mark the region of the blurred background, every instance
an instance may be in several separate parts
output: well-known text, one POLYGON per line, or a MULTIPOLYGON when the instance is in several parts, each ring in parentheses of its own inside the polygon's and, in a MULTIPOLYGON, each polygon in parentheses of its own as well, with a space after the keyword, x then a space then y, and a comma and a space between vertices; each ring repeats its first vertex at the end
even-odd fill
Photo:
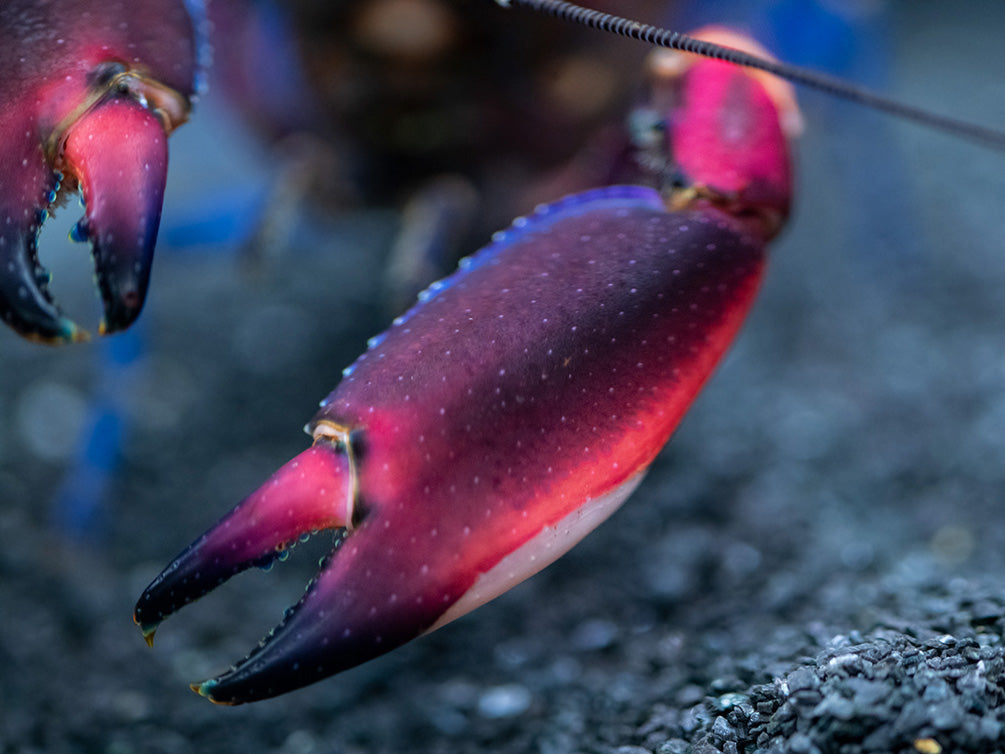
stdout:
MULTIPOLYGON (((215 708, 186 689, 244 655, 298 597, 328 542, 320 536, 271 573, 245 574, 163 626, 150 652, 129 617, 142 588, 180 549, 309 442, 301 429, 347 366, 418 290, 536 201, 599 178, 623 111, 641 95, 643 46, 468 2, 432 9, 427 37, 385 40, 381 13, 394 3, 271 4, 222 0, 214 6, 216 70, 191 122, 172 137, 169 188, 147 309, 132 333, 59 351, 0 336, 0 752, 614 751, 621 745, 657 751, 653 710, 685 710, 704 697, 767 682, 814 645, 891 619, 924 622, 949 602, 999 594, 1005 539, 1005 215, 1005 157, 811 92, 800 92, 807 130, 799 146, 797 210, 774 250, 763 294, 736 346, 636 495, 605 525, 555 566, 476 613, 383 659, 283 698, 236 709, 215 708)), ((1005 123, 1005 82, 999 74, 1005 6, 990 2, 770 0, 665 3, 640 0, 614 4, 619 12, 684 30, 713 20, 751 31, 783 59, 840 73, 919 105, 992 125, 1005 123)), ((97 318, 86 251, 65 241, 75 207, 48 223, 40 245, 58 297, 81 322, 97 318)))

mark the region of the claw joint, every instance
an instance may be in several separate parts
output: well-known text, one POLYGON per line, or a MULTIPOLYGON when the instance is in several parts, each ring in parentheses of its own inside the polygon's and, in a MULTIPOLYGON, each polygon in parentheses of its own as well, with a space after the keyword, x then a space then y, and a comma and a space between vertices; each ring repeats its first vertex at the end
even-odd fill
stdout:
POLYGON ((315 422, 311 432, 314 446, 324 443, 333 444, 338 451, 345 453, 347 461, 349 475, 350 493, 347 497, 344 515, 345 528, 349 532, 353 531, 355 524, 356 503, 359 493, 359 486, 354 431, 347 426, 326 420, 315 422))
POLYGON ((56 166, 59 162, 68 133, 76 124, 103 101, 116 95, 128 95, 155 115, 168 135, 187 121, 191 106, 189 98, 176 90, 163 84, 139 68, 131 68, 122 63, 108 63, 98 74, 82 101, 58 122, 44 143, 44 153, 50 165, 56 166))

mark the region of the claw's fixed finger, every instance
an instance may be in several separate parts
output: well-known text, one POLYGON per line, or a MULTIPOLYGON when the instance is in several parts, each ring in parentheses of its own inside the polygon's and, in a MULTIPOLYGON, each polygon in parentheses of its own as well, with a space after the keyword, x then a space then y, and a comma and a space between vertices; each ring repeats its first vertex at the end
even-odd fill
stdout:
POLYGON ((105 100, 80 118, 66 133, 62 156, 67 172, 76 176, 80 184, 86 208, 86 217, 76 227, 75 238, 91 241, 96 279, 104 310, 99 332, 105 334, 125 329, 137 318, 145 300, 159 224, 168 164, 167 137, 159 119, 146 108, 130 97, 105 100))

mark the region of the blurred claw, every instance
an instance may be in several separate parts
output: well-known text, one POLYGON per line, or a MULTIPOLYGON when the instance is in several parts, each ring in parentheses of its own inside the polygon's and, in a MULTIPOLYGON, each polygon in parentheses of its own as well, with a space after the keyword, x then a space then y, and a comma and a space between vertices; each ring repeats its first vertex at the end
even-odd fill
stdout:
POLYGON ((37 253, 37 236, 44 218, 43 209, 59 187, 54 177, 44 164, 38 150, 11 148, 13 133, 25 129, 26 123, 22 122, 0 124, 0 175, 5 176, 0 186, 0 317, 7 325, 26 338, 44 342, 70 342, 85 339, 86 335, 61 313, 48 291, 48 274, 39 261, 37 253))
POLYGON ((166 135, 186 120, 200 71, 199 21, 189 13, 199 7, 179 0, 137 0, 128 6, 94 0, 9 0, 0 6, 0 172, 0 318, 22 336, 46 343, 63 343, 86 339, 87 334, 64 315, 48 291, 49 275, 38 259, 37 235, 49 211, 82 186, 88 211, 71 236, 92 242, 97 281, 103 305, 102 333, 125 329, 139 314, 145 297, 163 197, 167 160, 166 135))

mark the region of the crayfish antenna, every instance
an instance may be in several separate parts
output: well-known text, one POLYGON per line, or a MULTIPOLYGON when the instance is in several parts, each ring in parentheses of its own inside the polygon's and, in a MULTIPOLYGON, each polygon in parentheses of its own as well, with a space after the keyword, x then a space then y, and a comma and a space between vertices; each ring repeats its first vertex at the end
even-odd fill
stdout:
POLYGON ((519 6, 596 29, 645 42, 655 46, 691 53, 766 72, 800 85, 817 90, 926 127, 969 140, 995 150, 1005 152, 1005 131, 984 126, 938 113, 890 98, 843 79, 810 69, 777 61, 752 53, 696 38, 683 33, 654 26, 611 14, 589 9, 564 0, 496 0, 503 7, 519 6))

